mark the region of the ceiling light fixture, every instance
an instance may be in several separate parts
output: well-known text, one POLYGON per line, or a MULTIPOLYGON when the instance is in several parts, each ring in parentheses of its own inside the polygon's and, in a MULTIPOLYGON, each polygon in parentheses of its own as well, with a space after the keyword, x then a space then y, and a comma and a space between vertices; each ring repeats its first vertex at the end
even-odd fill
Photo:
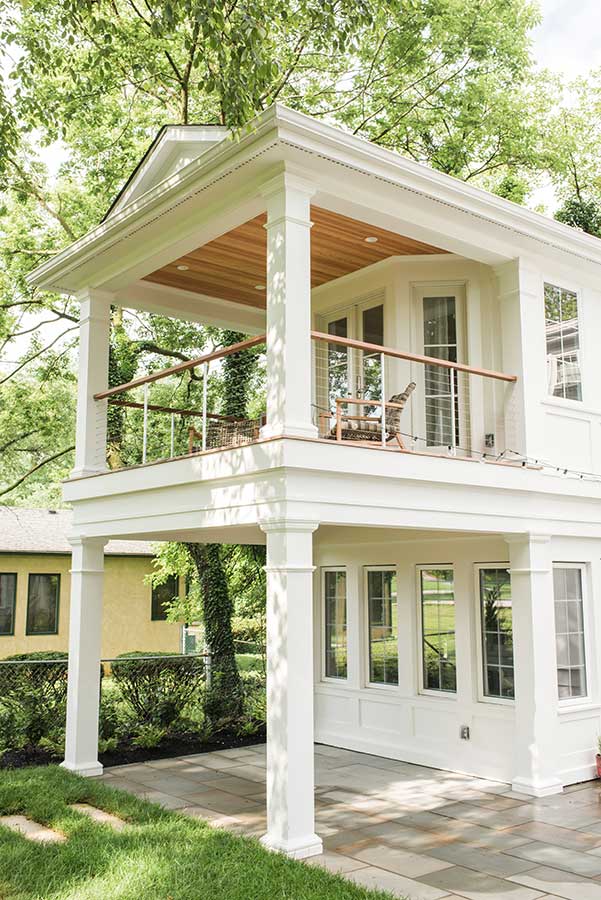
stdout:
POLYGON ((368 236, 363 240, 367 243, 373 244, 378 242, 378 237, 374 236, 368 236))
POLYGON ((254 287, 255 290, 260 291, 265 290, 266 286, 265 284, 256 284, 254 287))
POLYGON ((184 264, 177 265, 177 270, 182 271, 187 271, 189 270, 189 266, 184 264))

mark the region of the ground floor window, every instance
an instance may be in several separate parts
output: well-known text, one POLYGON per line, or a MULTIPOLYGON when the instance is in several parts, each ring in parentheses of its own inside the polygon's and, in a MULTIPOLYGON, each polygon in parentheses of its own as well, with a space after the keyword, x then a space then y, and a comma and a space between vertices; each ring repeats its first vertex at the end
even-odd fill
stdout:
POLYGON ((398 684, 398 630, 397 585, 396 571, 389 569, 371 569, 367 569, 367 599, 369 655, 369 682, 376 684, 398 684))
POLYGON ((340 570, 326 569, 324 573, 324 606, 325 634, 325 676, 329 678, 340 678, 345 679, 347 675, 347 621, 346 570, 340 570))
POLYGON ((26 632, 29 635, 46 635, 58 633, 58 614, 59 606, 60 574, 29 574, 26 632))
POLYGON ((169 605, 178 595, 178 577, 174 575, 169 575, 164 583, 157 585, 153 585, 152 589, 151 610, 151 617, 152 621, 165 621, 167 617, 169 605))
POLYGON ((513 639, 511 586, 509 569, 504 567, 494 568, 480 568, 479 586, 480 590, 480 615, 481 623, 484 696, 489 697, 513 699, 515 695, 514 689, 513 639))
POLYGON ((553 571, 558 694, 560 700, 584 697, 587 693, 584 629, 583 592, 582 569, 578 566, 564 566, 554 566, 553 571))
POLYGON ((16 589, 17 577, 15 573, 0 573, 0 635, 14 635, 14 620, 16 597, 16 589))
POLYGON ((423 689, 456 693, 455 599, 454 592, 454 574, 452 568, 441 568, 430 567, 420 569, 420 585, 423 675, 423 689))

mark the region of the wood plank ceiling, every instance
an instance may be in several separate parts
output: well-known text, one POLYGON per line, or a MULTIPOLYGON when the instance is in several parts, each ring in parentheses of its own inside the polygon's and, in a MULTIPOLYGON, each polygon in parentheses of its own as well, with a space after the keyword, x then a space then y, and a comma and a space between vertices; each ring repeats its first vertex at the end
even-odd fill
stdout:
MULTIPOLYGON (((265 213, 253 219, 146 276, 147 281, 261 308, 266 306, 266 248, 265 213)), ((315 287, 384 259, 392 256, 438 254, 447 252, 438 248, 318 207, 311 207, 311 283, 315 287), (377 237, 376 241, 365 241, 377 237)))

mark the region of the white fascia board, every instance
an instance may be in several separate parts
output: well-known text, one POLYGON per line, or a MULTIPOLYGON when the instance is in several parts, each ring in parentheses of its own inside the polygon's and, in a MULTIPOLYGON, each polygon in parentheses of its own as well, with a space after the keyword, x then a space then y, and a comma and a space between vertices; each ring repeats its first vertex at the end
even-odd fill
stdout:
POLYGON ((601 240, 577 230, 461 180, 414 161, 397 153, 378 146, 364 139, 306 115, 278 105, 279 138, 300 144, 306 150, 321 154, 329 151, 326 158, 405 188, 478 217, 494 225, 510 229, 518 236, 525 236, 566 252, 571 253, 601 265, 601 240))

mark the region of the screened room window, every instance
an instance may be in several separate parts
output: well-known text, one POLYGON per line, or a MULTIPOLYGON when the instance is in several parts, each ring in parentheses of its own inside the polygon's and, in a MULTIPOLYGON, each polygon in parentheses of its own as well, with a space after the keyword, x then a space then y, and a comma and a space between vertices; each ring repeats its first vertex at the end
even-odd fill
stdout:
POLYGON ((325 619, 325 676, 331 678, 340 678, 345 679, 347 675, 347 609, 346 586, 346 572, 342 570, 325 570, 324 575, 325 619))
POLYGON ((481 568, 480 573, 480 605, 482 636, 482 651, 484 695, 490 697, 514 699, 513 635, 512 630, 512 605, 510 575, 508 568, 481 568))
POLYGON ((391 570, 370 570, 367 574, 368 625, 369 647, 369 679, 372 684, 398 684, 398 630, 397 607, 397 584, 396 573, 391 570))
POLYGON ((16 597, 16 592, 17 576, 13 573, 0 573, 0 635, 14 635, 14 621, 16 597))
POLYGON ((420 571, 423 672, 423 689, 451 692, 456 692, 455 600, 454 595, 454 574, 452 569, 425 568, 420 571))
POLYGON ((58 633, 58 623, 60 575, 56 574, 30 574, 28 584, 28 597, 26 631, 27 635, 45 635, 58 633))
POLYGON ((548 392, 553 396, 576 400, 582 400, 579 332, 577 295, 573 292, 546 283, 544 288, 545 304, 545 318, 548 392))
POLYGON ((553 570, 557 665, 558 695, 560 700, 583 697, 587 694, 585 659, 582 571, 579 567, 558 567, 553 570))
POLYGON ((160 585, 153 585, 152 590, 151 617, 152 621, 165 621, 167 618, 167 613, 169 605, 178 594, 178 581, 177 576, 170 575, 164 583, 160 585))

